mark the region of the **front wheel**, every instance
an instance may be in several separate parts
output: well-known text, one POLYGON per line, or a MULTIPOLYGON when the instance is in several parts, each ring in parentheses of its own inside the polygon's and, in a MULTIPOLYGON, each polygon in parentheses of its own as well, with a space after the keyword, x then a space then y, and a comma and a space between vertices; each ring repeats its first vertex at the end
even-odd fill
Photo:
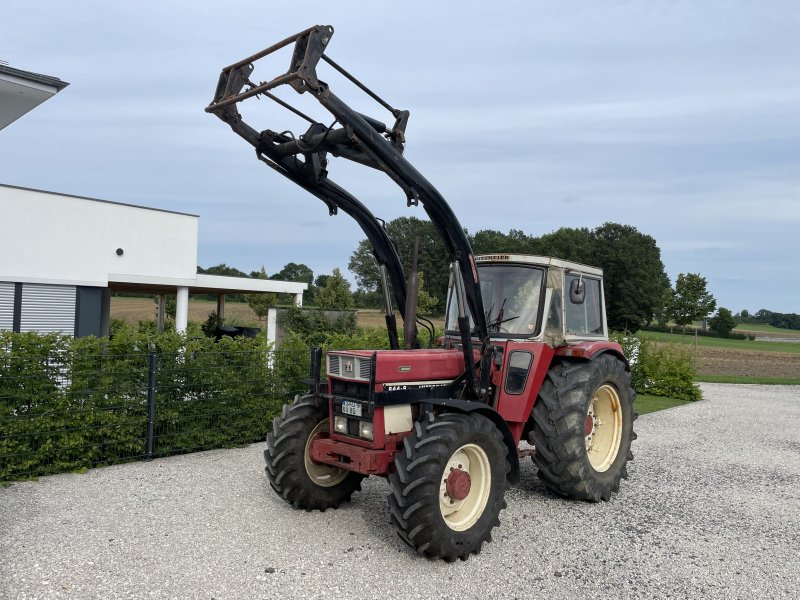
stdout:
POLYGON ((266 472, 272 488, 285 500, 297 508, 323 511, 329 508, 337 508, 341 503, 349 500, 353 492, 359 490, 363 475, 343 469, 314 462, 310 456, 311 443, 316 437, 329 435, 329 423, 327 405, 311 395, 296 398, 290 405, 284 405, 282 415, 273 421, 273 430, 267 435, 267 447, 264 453, 266 472))
POLYGON ((423 420, 416 422, 412 433, 404 439, 404 448, 395 457, 395 472, 390 475, 391 492, 388 497, 392 521, 403 540, 428 558, 441 558, 449 562, 458 558, 465 560, 472 553, 478 553, 483 543, 491 539, 490 532, 499 522, 499 513, 506 506, 504 496, 509 465, 507 457, 508 450, 497 427, 489 419, 477 414, 446 413, 437 415, 429 413, 423 420))
POLYGON ((534 427, 528 439, 537 448, 533 459, 539 469, 538 476, 551 490, 566 497, 591 501, 609 500, 612 494, 618 491, 621 479, 627 478, 627 462, 632 459, 631 442, 636 439, 632 423, 637 417, 633 407, 635 393, 630 385, 630 374, 621 360, 609 354, 604 354, 588 362, 573 362, 562 360, 551 367, 534 407, 534 427))

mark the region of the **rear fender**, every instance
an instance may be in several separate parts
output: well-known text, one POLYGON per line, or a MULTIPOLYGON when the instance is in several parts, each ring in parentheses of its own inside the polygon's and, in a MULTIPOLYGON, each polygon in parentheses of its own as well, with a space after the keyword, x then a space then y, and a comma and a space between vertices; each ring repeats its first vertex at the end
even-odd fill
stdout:
POLYGON ((573 358, 591 360, 607 353, 612 355, 624 362, 626 366, 626 370, 630 371, 630 365, 628 360, 625 356, 621 346, 617 342, 599 341, 595 342, 589 341, 585 341, 577 344, 562 346, 555 349, 555 355, 568 358, 573 358))

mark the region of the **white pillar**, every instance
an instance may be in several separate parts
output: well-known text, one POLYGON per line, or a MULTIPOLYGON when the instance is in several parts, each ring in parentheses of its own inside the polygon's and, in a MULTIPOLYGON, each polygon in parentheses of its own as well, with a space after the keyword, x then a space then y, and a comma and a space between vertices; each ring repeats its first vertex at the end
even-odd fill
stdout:
POLYGON ((177 287, 175 327, 177 332, 182 333, 186 331, 188 323, 188 304, 189 292, 188 287, 177 287))
POLYGON ((223 322, 225 317, 225 294, 219 294, 217 297, 217 314, 220 322, 223 322))
POLYGON ((297 294, 295 294, 294 302, 295 306, 300 307, 304 306, 303 305, 303 293, 301 292, 297 294))
POLYGON ((269 308, 267 318, 267 339, 268 343, 272 344, 274 350, 276 342, 277 326, 277 308, 269 308))

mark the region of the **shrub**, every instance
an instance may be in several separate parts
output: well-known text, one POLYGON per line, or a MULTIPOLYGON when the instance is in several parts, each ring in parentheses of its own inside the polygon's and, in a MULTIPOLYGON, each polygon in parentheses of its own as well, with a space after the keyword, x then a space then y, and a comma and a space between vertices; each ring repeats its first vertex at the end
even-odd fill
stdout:
POLYGON ((311 309, 303 309, 293 306, 284 311, 279 312, 278 318, 281 325, 295 334, 310 347, 322 347, 328 344, 328 339, 332 336, 348 336, 356 333, 356 311, 352 310, 344 311, 326 311, 311 309))
POLYGON ((693 351, 689 347, 676 344, 666 344, 658 345, 635 336, 625 336, 621 334, 612 334, 611 338, 621 344, 631 366, 632 386, 637 393, 694 401, 701 398, 700 388, 693 382, 696 374, 693 351))

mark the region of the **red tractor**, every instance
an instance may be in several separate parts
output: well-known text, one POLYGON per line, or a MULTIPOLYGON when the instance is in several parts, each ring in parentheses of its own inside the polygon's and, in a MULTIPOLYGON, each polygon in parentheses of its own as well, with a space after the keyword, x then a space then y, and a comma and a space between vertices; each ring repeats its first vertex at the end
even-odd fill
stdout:
POLYGON ((325 202, 333 216, 341 209, 354 218, 372 243, 382 278, 386 319, 391 350, 328 351, 323 376, 322 353, 313 349, 310 392, 284 407, 267 438, 266 471, 273 489, 292 505, 305 510, 324 510, 348 501, 366 475, 386 476, 390 482, 389 507, 392 522, 403 540, 425 556, 450 561, 477 553, 499 521, 507 484, 519 480, 519 457, 532 456, 544 484, 563 497, 592 501, 609 500, 627 474, 635 415, 628 363, 619 344, 608 342, 601 269, 553 258, 507 254, 474 256, 464 230, 443 197, 403 156, 408 112, 393 108, 324 54, 334 32, 331 26, 314 26, 223 70, 214 98, 208 109, 255 147, 257 158, 325 202), (406 283, 397 249, 379 220, 360 201, 328 177, 329 154, 383 171, 405 192, 409 206, 421 204, 441 236, 452 262, 444 334, 438 348, 421 348, 417 334, 415 272, 406 283), (257 131, 245 123, 236 105, 254 95, 268 98, 310 124, 306 132, 296 137, 287 129, 257 131), (391 126, 348 107, 316 74, 322 60, 389 111, 395 120, 391 126), (251 82, 255 61, 292 46, 289 71, 267 82, 251 82), (334 117, 328 126, 275 95, 275 89, 287 85, 315 100, 334 117), (394 306, 404 321, 404 348, 400 348, 394 306), (533 447, 518 448, 523 439, 533 447))

